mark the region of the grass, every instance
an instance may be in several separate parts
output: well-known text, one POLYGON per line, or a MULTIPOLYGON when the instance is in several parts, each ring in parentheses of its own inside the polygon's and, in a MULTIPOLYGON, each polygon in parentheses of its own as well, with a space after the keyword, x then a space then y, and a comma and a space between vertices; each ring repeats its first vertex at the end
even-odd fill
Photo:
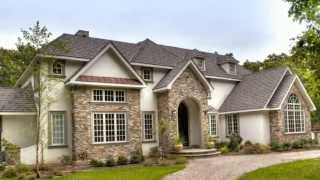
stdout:
POLYGON ((94 169, 82 172, 80 172, 65 176, 56 178, 53 179, 58 180, 107 180, 159 180, 164 176, 171 173, 178 171, 184 168, 186 166, 184 165, 179 165, 157 166, 149 166, 137 165, 133 166, 126 166, 110 168, 102 168, 94 169))
POLYGON ((315 180, 320 179, 320 159, 310 159, 306 160, 302 160, 286 163, 279 164, 263 168, 261 168, 251 172, 249 172, 240 177, 238 180, 269 180, 273 179, 278 180, 315 180))

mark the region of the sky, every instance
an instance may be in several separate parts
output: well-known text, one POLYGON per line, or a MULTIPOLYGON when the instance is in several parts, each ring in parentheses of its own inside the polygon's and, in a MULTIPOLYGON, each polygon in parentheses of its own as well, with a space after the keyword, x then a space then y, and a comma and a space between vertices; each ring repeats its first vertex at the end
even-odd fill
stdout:
POLYGON ((248 59, 252 61, 262 60, 271 53, 288 53, 293 43, 292 39, 304 30, 305 26, 293 21, 288 15, 289 4, 281 0, 166 0, 92 0, 88 1, 76 0, 54 0, 49 1, 37 0, 2 0, 0 8, 0 47, 9 48, 14 48, 17 41, 17 37, 21 36, 21 29, 26 29, 34 24, 38 20, 52 32, 54 38, 64 33, 72 34, 81 29, 90 31, 90 36, 136 43, 148 38, 157 43, 212 52, 216 51, 221 54, 233 53, 236 58, 242 62, 248 59))

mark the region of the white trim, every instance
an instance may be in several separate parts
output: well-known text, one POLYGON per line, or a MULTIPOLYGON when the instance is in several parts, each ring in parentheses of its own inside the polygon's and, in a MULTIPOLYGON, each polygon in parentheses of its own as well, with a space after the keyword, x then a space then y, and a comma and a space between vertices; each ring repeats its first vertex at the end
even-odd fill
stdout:
POLYGON ((293 81, 291 83, 286 93, 285 94, 285 95, 281 101, 280 106, 279 104, 278 108, 281 108, 283 104, 286 99, 286 98, 290 92, 292 87, 294 84, 297 78, 297 76, 295 76, 293 81))
POLYGON ((261 111, 267 111, 276 110, 280 110, 280 108, 262 108, 260 109, 254 109, 244 110, 236 111, 222 112, 217 113, 220 114, 227 114, 242 113, 250 112, 261 111))
POLYGON ((75 57, 65 56, 61 56, 49 55, 40 54, 36 55, 39 57, 48 58, 63 59, 66 60, 81 61, 85 62, 90 61, 90 59, 82 58, 75 57))
MULTIPOLYGON (((94 64, 107 50, 111 48, 116 54, 124 64, 130 71, 140 82, 141 84, 145 85, 145 83, 142 79, 131 66, 118 51, 113 45, 114 44, 110 43, 103 49, 102 49, 98 55, 84 66, 81 70, 70 79, 70 83, 72 83, 82 74, 94 64)), ((104 83, 99 83, 102 84, 106 84, 104 83)))
POLYGON ((95 89, 92 89, 91 92, 91 102, 98 103, 105 103, 116 104, 120 104, 127 103, 127 91, 124 89, 110 89, 106 88, 104 89, 99 88, 95 89), (102 101, 100 101, 94 100, 94 91, 99 91, 101 90, 102 92, 102 101), (117 97, 116 99, 116 91, 119 91, 124 93, 124 101, 116 101, 117 97), (106 91, 112 91, 113 99, 113 101, 107 101, 106 98, 106 91))
POLYGON ((289 68, 286 68, 286 70, 282 75, 281 79, 278 81, 276 86, 273 91, 271 95, 268 99, 268 100, 264 106, 266 108, 274 95, 276 91, 279 87, 279 86, 283 80, 285 76, 288 71, 289 68))
POLYGON ((173 67, 168 66, 156 65, 148 64, 140 63, 136 63, 132 62, 134 63, 130 63, 131 65, 136 66, 149 67, 163 69, 173 69, 173 67))
POLYGON ((74 82, 69 82, 65 85, 78 85, 95 86, 108 87, 112 87, 129 88, 133 88, 140 89, 146 87, 143 85, 136 85, 120 84, 105 83, 89 82, 73 81, 74 82))
POLYGON ((232 81, 242 81, 239 79, 228 78, 213 76, 205 76, 206 78, 213 79, 223 80, 232 81))
POLYGON ((0 112, 0 115, 36 115, 36 112, 0 112))

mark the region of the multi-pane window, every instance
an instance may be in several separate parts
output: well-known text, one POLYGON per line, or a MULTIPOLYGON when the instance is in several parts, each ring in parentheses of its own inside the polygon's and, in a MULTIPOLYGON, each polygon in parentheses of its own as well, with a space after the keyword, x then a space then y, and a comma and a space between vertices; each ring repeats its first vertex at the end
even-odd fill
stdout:
POLYGON ((142 68, 142 76, 145 81, 152 81, 153 76, 153 72, 152 68, 142 68))
POLYGON ((92 94, 93 98, 92 96, 93 101, 98 102, 126 102, 126 91, 124 90, 109 90, 95 89, 97 90, 93 90, 92 94))
POLYGON ((65 113, 63 112, 50 112, 51 126, 51 145, 65 145, 65 113))
POLYGON ((152 112, 144 112, 143 115, 144 131, 144 140, 146 141, 150 141, 154 140, 154 113, 152 112))
POLYGON ((209 135, 212 136, 217 136, 217 125, 216 114, 209 114, 209 135))
POLYGON ((93 116, 93 126, 92 124, 93 130, 93 142, 96 143, 102 143, 121 142, 125 142, 127 139, 127 120, 126 113, 122 112, 117 112, 115 113, 111 112, 109 113, 94 113, 93 116))
POLYGON ((291 94, 288 99, 287 104, 284 111, 285 128, 285 132, 288 133, 300 133, 305 131, 305 114, 300 101, 298 97, 294 94, 291 94))
POLYGON ((55 75, 64 75, 64 63, 59 61, 57 61, 53 63, 52 66, 52 73, 55 75))
POLYGON ((227 114, 226 116, 225 114, 226 124, 226 133, 228 136, 231 135, 235 134, 239 134, 239 114, 227 114))

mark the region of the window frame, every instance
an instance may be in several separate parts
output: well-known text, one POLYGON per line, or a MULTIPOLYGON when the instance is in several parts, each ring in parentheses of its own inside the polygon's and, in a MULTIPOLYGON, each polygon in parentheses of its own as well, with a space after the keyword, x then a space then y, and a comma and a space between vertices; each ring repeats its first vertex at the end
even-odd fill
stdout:
POLYGON ((92 140, 92 144, 98 145, 99 144, 114 144, 127 143, 128 141, 128 133, 129 135, 128 128, 128 121, 129 121, 127 112, 123 112, 119 111, 117 112, 94 112, 92 113, 91 122, 91 130, 92 140), (95 120, 94 117, 95 114, 102 114, 103 116, 103 120, 102 118, 103 124, 102 123, 103 130, 102 128, 103 136, 103 141, 101 142, 96 142, 95 139, 95 134, 94 125, 95 127, 94 120, 95 120), (107 138, 106 133, 106 114, 113 114, 113 121, 114 141, 106 141, 107 138), (117 133, 118 131, 117 114, 122 114, 124 115, 125 125, 124 123, 125 129, 125 140, 121 141, 122 140, 118 140, 118 135, 117 133))
POLYGON ((65 76, 65 62, 61 60, 57 60, 55 61, 50 64, 50 74, 56 76, 65 76), (55 67, 54 68, 55 64, 60 64, 61 66, 61 71, 60 75, 59 73, 55 73, 54 71, 55 67))
POLYGON ((143 112, 142 113, 142 121, 143 129, 142 127, 143 131, 142 133, 143 135, 143 141, 146 142, 152 142, 156 140, 156 131, 155 126, 156 128, 155 112, 153 111, 145 111, 143 112), (148 114, 152 116, 152 124, 151 122, 152 126, 151 130, 152 132, 152 139, 146 139, 146 130, 145 125, 146 125, 145 121, 146 123, 145 115, 147 115, 148 114))
POLYGON ((229 63, 229 73, 235 75, 237 74, 237 68, 235 63, 229 63), (231 66, 235 67, 234 68, 234 71, 231 71, 231 66))
POLYGON ((92 102, 109 103, 127 103, 127 90, 123 89, 92 89, 91 92, 91 100, 92 102), (95 100, 95 91, 102 91, 102 98, 101 102, 100 100, 95 100), (106 92, 108 91, 112 91, 112 95, 113 99, 112 101, 107 101, 106 98, 106 92), (123 92, 123 99, 125 100, 121 101, 117 101, 116 91, 117 92, 123 92))
POLYGON ((202 71, 206 71, 206 66, 205 59, 203 58, 198 57, 194 57, 193 60, 193 61, 198 68, 202 71), (197 61, 201 63, 201 68, 198 64, 197 61))
POLYGON ((209 136, 213 137, 217 137, 218 135, 218 118, 217 113, 208 113, 208 132, 209 136), (212 121, 211 117, 214 117, 215 121, 215 134, 212 133, 212 121))
POLYGON ((66 146, 67 144, 67 124, 66 115, 66 111, 49 111, 49 118, 50 122, 49 120, 50 126, 49 124, 50 128, 49 145, 51 147, 57 147, 66 146), (53 114, 55 114, 56 113, 61 113, 63 114, 62 118, 63 116, 63 124, 62 122, 63 128, 63 137, 62 135, 63 139, 63 143, 59 144, 57 143, 53 143, 54 141, 54 131, 53 114))
POLYGON ((293 93, 292 93, 288 96, 287 101, 283 111, 284 127, 284 133, 287 134, 302 134, 306 132, 306 119, 305 112, 300 99, 299 96, 293 93), (289 112, 293 113, 291 115, 293 119, 290 121, 292 121, 293 131, 289 131, 291 130, 290 125, 289 112), (292 97, 296 98, 297 102, 290 102, 292 97), (297 131, 297 124, 299 123, 300 125, 300 131, 297 131), (297 117, 299 117, 299 122, 297 122, 297 117), (289 107, 293 107, 293 109, 289 109, 289 107), (299 115, 296 114, 299 113, 299 115), (296 107, 298 106, 299 108, 296 107))
POLYGON ((236 113, 237 114, 226 114, 225 116, 226 132, 226 136, 228 137, 233 134, 241 135, 240 134, 240 115, 236 113), (232 121, 231 126, 232 132, 229 132, 229 122, 227 121, 231 120, 232 121), (235 134, 235 120, 237 123, 237 129, 236 127, 237 132, 235 134), (227 118, 230 117, 232 118, 227 118))
POLYGON ((153 68, 146 67, 142 67, 141 70, 141 75, 143 80, 147 82, 153 82, 153 68), (145 71, 147 71, 151 74, 149 76, 151 77, 148 79, 145 78, 145 71))

